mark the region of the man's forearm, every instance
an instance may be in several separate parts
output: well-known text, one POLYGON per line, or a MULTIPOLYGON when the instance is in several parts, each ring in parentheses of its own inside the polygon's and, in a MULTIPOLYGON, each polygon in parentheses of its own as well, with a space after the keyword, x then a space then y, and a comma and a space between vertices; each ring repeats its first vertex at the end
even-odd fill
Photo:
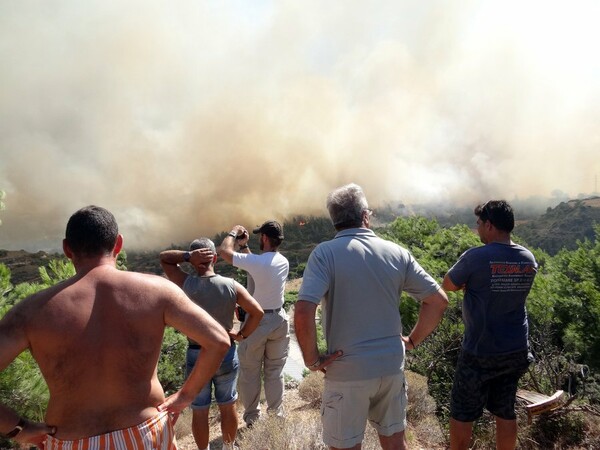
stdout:
POLYGON ((15 427, 20 420, 20 416, 13 410, 4 405, 0 404, 0 434, 5 435, 11 432, 15 427))
POLYGON ((240 328, 240 333, 246 338, 254 332, 258 327, 263 316, 263 314, 252 313, 248 313, 247 310, 247 317, 241 329, 240 328))
POLYGON ((233 264, 233 257, 235 242, 235 238, 230 234, 225 237, 222 242, 218 250, 219 256, 224 260, 230 264, 233 264))
POLYGON ((294 314, 294 326, 297 339, 302 352, 305 364, 309 366, 319 359, 319 354, 317 346, 317 333, 315 319, 317 305, 311 302, 300 300, 296 302, 294 314))
POLYGON ((221 257, 230 264, 233 264, 233 255, 235 252, 235 246, 237 243, 241 247, 240 251, 244 253, 251 253, 247 245, 249 237, 247 230, 242 225, 235 225, 224 239, 219 247, 218 252, 221 257))
POLYGON ((186 252, 179 250, 167 250, 160 253, 159 257, 161 264, 165 264, 174 265, 185 262, 184 255, 186 252))
POLYGON ((440 322, 447 307, 448 303, 447 297, 443 290, 440 290, 434 294, 424 299, 422 302, 417 322, 413 329, 408 335, 414 346, 418 346, 422 342, 433 332, 440 322))

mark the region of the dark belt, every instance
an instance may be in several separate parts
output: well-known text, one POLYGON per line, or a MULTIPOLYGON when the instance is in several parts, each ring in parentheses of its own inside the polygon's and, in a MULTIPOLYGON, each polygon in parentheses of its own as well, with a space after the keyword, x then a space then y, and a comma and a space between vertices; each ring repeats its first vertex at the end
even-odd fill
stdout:
MULTIPOLYGON (((191 349, 197 349, 197 350, 201 349, 201 346, 197 344, 189 343, 188 344, 188 348, 191 349)), ((234 341, 235 342, 233 338, 230 337, 230 345, 233 345, 234 341)))
POLYGON ((281 311, 282 308, 280 306, 279 308, 273 309, 263 309, 264 313, 275 313, 281 311))

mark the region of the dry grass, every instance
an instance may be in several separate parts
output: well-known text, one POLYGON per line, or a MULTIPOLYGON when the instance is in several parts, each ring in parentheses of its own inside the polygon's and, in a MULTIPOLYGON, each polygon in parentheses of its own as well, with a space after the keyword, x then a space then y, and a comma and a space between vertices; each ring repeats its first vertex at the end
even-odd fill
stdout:
MULTIPOLYGON (((286 418, 269 417, 263 413, 264 419, 257 422, 252 429, 240 428, 237 441, 240 450, 323 450, 327 449, 322 440, 320 413, 321 396, 324 380, 323 375, 318 372, 311 372, 297 388, 293 385, 287 385, 284 400, 286 411, 286 418)), ((409 399, 407 439, 411 449, 426 449, 430 450, 446 448, 442 430, 435 417, 433 400, 427 392, 426 380, 421 376, 407 372, 408 391, 409 399)), ((180 418, 176 426, 176 432, 180 450, 190 450, 197 448, 191 435, 191 413, 187 410, 180 418)), ((211 450, 220 450, 222 446, 218 409, 215 407, 211 409, 210 420, 211 450)), ((378 437, 374 429, 368 424, 362 446, 363 450, 373 450, 380 449, 378 437)), ((238 412, 241 424, 242 409, 238 405, 238 412)))
POLYGON ((445 442, 446 437, 442 428, 435 414, 436 404, 434 399, 429 395, 426 377, 406 370, 405 373, 408 389, 408 395, 407 418, 409 425, 407 432, 409 443, 411 438, 418 442, 419 447, 430 449, 446 448, 445 442))
POLYGON ((306 402, 308 402, 307 405, 313 408, 320 408, 321 402, 321 395, 323 391, 324 383, 324 375, 320 372, 311 372, 303 379, 301 384, 299 385, 298 392, 299 397, 306 402))
POLYGON ((286 292, 295 291, 299 291, 300 287, 302 283, 302 278, 297 278, 295 279, 287 280, 285 288, 286 292))

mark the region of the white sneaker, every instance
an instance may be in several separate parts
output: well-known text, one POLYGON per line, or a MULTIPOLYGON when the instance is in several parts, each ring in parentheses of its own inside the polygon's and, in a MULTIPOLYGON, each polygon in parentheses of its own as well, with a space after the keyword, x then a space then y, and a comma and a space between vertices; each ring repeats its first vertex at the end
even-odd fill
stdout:
POLYGON ((234 442, 230 443, 223 442, 222 450, 239 450, 239 448, 234 442))

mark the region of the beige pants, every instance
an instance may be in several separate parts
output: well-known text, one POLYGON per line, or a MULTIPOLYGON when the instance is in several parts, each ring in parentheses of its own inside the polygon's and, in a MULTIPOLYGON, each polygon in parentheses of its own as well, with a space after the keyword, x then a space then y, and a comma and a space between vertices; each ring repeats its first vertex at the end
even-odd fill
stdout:
POLYGON ((290 337, 288 319, 285 310, 281 308, 280 312, 265 313, 258 328, 246 339, 239 344, 238 353, 240 368, 238 382, 238 389, 241 402, 244 407, 243 419, 249 425, 259 419, 260 412, 259 405, 261 389, 261 370, 264 370, 264 388, 269 414, 283 415, 282 401, 284 389, 283 370, 287 357, 290 337))

